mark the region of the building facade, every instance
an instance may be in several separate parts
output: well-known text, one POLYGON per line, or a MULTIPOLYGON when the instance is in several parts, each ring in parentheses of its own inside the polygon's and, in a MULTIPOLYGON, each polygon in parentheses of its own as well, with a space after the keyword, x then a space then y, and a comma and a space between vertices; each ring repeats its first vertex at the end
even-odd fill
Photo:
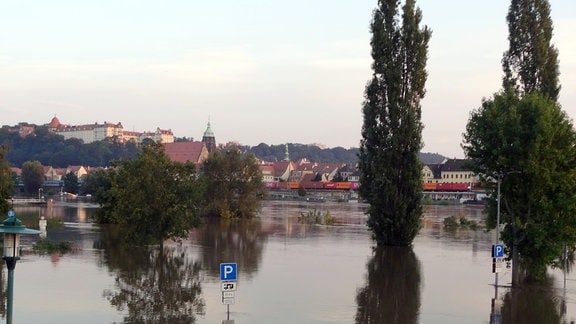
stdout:
POLYGON ((174 142, 174 136, 171 130, 163 130, 159 128, 154 132, 141 132, 125 131, 121 123, 116 124, 105 122, 102 124, 97 123, 81 125, 67 125, 60 122, 55 116, 48 125, 48 130, 62 136, 66 139, 76 138, 82 140, 85 144, 105 140, 117 141, 121 143, 132 141, 136 143, 141 143, 147 139, 163 143, 170 143, 174 142))

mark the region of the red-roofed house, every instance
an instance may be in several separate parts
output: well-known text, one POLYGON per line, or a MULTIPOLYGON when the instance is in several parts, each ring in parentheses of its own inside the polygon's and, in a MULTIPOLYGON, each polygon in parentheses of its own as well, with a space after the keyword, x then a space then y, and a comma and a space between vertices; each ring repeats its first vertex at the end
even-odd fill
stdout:
POLYGON ((183 163, 187 162, 191 162, 198 166, 208 157, 209 153, 204 142, 175 142, 173 143, 164 143, 165 152, 172 161, 180 162, 183 163))

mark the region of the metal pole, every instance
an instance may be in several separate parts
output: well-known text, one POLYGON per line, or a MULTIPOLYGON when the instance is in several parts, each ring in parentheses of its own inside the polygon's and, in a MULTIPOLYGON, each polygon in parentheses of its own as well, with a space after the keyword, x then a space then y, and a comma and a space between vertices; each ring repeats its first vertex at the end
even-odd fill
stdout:
POLYGON ((6 258, 6 263, 8 271, 7 286, 7 305, 6 314, 7 324, 12 324, 13 304, 14 277, 14 271, 16 262, 16 258, 10 257, 12 258, 6 258))
MULTIPOLYGON (((500 243, 499 239, 500 235, 500 214, 501 188, 501 184, 502 174, 498 174, 497 183, 497 215, 496 236, 496 244, 500 243)), ((495 273, 495 299, 498 299, 498 277, 499 275, 497 271, 495 273)))
POLYGON ((502 175, 500 174, 498 174, 497 189, 497 220, 496 243, 499 244, 499 238, 500 232, 499 234, 500 226, 500 211, 501 187, 501 179, 502 175))

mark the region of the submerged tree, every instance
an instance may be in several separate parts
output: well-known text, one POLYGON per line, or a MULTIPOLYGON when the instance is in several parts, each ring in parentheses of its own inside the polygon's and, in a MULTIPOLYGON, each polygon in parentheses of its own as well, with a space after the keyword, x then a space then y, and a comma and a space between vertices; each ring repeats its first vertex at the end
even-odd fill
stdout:
POLYGON ((29 161, 23 163, 22 170, 22 180, 26 193, 31 194, 37 193, 40 188, 42 188, 45 179, 44 168, 39 161, 29 161))
POLYGON ((258 162, 252 154, 243 155, 236 147, 222 151, 214 151, 203 164, 203 178, 206 184, 206 196, 205 200, 207 203, 206 211, 207 215, 226 218, 252 218, 260 208, 260 201, 264 192, 261 173, 258 162))
MULTIPOLYGON (((508 247, 508 256, 513 260, 513 284, 519 283, 521 273, 526 280, 543 280, 548 265, 556 265, 563 254, 565 244, 572 250, 576 243, 576 233, 572 230, 576 225, 576 206, 571 197, 576 187, 576 137, 572 123, 557 103, 560 88, 558 78, 558 52, 551 44, 553 26, 550 16, 550 6, 548 0, 512 0, 507 18, 509 30, 509 48, 504 54, 502 62, 504 74, 502 91, 489 100, 483 100, 482 106, 471 113, 464 136, 463 148, 467 157, 475 161, 474 170, 484 178, 493 180, 507 174, 516 173, 505 177, 501 184, 501 221, 505 226, 501 237, 508 247)), ((496 224, 496 189, 492 186, 492 203, 489 207, 488 225, 494 228, 496 224)))
POLYGON ((127 238, 137 244, 162 244, 165 239, 175 239, 186 237, 190 229, 200 224, 199 211, 203 205, 201 199, 204 193, 203 185, 198 179, 195 166, 191 163, 172 162, 165 153, 162 144, 153 143, 143 147, 136 160, 127 159, 114 162, 114 170, 109 172, 110 182, 110 188, 104 193, 100 193, 94 198, 103 206, 97 215, 97 220, 102 223, 122 224, 127 233, 127 238))
POLYGON ((420 229, 422 212, 421 199, 421 164, 419 160, 419 152, 422 147, 421 100, 425 94, 427 50, 431 32, 427 27, 420 28, 422 16, 421 10, 415 7, 415 0, 406 0, 401 18, 399 12, 400 0, 380 0, 378 8, 374 10, 371 26, 372 40, 373 76, 366 87, 363 108, 363 124, 359 155, 360 183, 360 195, 369 203, 368 214, 368 224, 378 245, 410 245, 420 229))
POLYGON ((556 102, 560 89, 559 80, 558 51, 551 43, 553 31, 553 25, 550 15, 550 3, 546 0, 512 0, 507 17, 509 32, 509 48, 504 54, 502 62, 505 75, 503 79, 503 89, 515 89, 521 96, 534 92, 539 92, 556 102))
MULTIPOLYGON (((571 121, 558 105, 547 97, 536 93, 519 98, 515 92, 509 91, 495 95, 493 99, 485 100, 480 107, 472 112, 464 136, 463 148, 466 156, 474 161, 474 171, 489 180, 508 173, 501 183, 501 223, 505 225, 501 236, 508 248, 508 252, 513 262, 513 284, 519 281, 520 267, 528 280, 543 280, 548 265, 555 265, 564 248, 564 243, 573 246, 576 242, 576 201, 572 198, 576 188, 576 134, 571 121)), ((488 208, 488 226, 495 229, 497 212, 495 198, 488 208)), ((491 184, 492 194, 495 197, 495 184, 491 184)))
POLYGON ((73 172, 69 172, 61 178, 64 183, 63 186, 64 191, 69 193, 76 194, 78 193, 78 178, 73 172))

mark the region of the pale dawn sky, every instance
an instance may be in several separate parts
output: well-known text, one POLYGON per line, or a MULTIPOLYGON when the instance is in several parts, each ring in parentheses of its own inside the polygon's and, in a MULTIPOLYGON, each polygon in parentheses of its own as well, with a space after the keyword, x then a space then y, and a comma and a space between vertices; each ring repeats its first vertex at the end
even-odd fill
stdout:
MULTIPOLYGON (((209 118, 218 143, 236 141, 246 145, 296 143, 319 143, 332 147, 358 147, 361 136, 363 91, 371 73, 369 22, 377 0, 232 0, 210 1, 184 0, 1 0, 0 5, 0 125, 12 125, 22 122, 45 124, 56 115, 64 124, 122 123, 126 130, 152 131, 158 128, 172 130, 175 136, 201 138, 209 118)), ((500 61, 508 46, 506 17, 509 1, 416 0, 423 13, 423 21, 433 32, 429 47, 427 93, 422 108, 424 152, 435 152, 451 157, 464 157, 460 145, 470 111, 478 107, 483 97, 489 97, 500 89, 502 73, 500 61)), ((550 0, 554 31, 553 42, 559 50, 561 92, 559 101, 572 119, 576 115, 576 45, 573 38, 576 27, 576 0, 550 0)))

